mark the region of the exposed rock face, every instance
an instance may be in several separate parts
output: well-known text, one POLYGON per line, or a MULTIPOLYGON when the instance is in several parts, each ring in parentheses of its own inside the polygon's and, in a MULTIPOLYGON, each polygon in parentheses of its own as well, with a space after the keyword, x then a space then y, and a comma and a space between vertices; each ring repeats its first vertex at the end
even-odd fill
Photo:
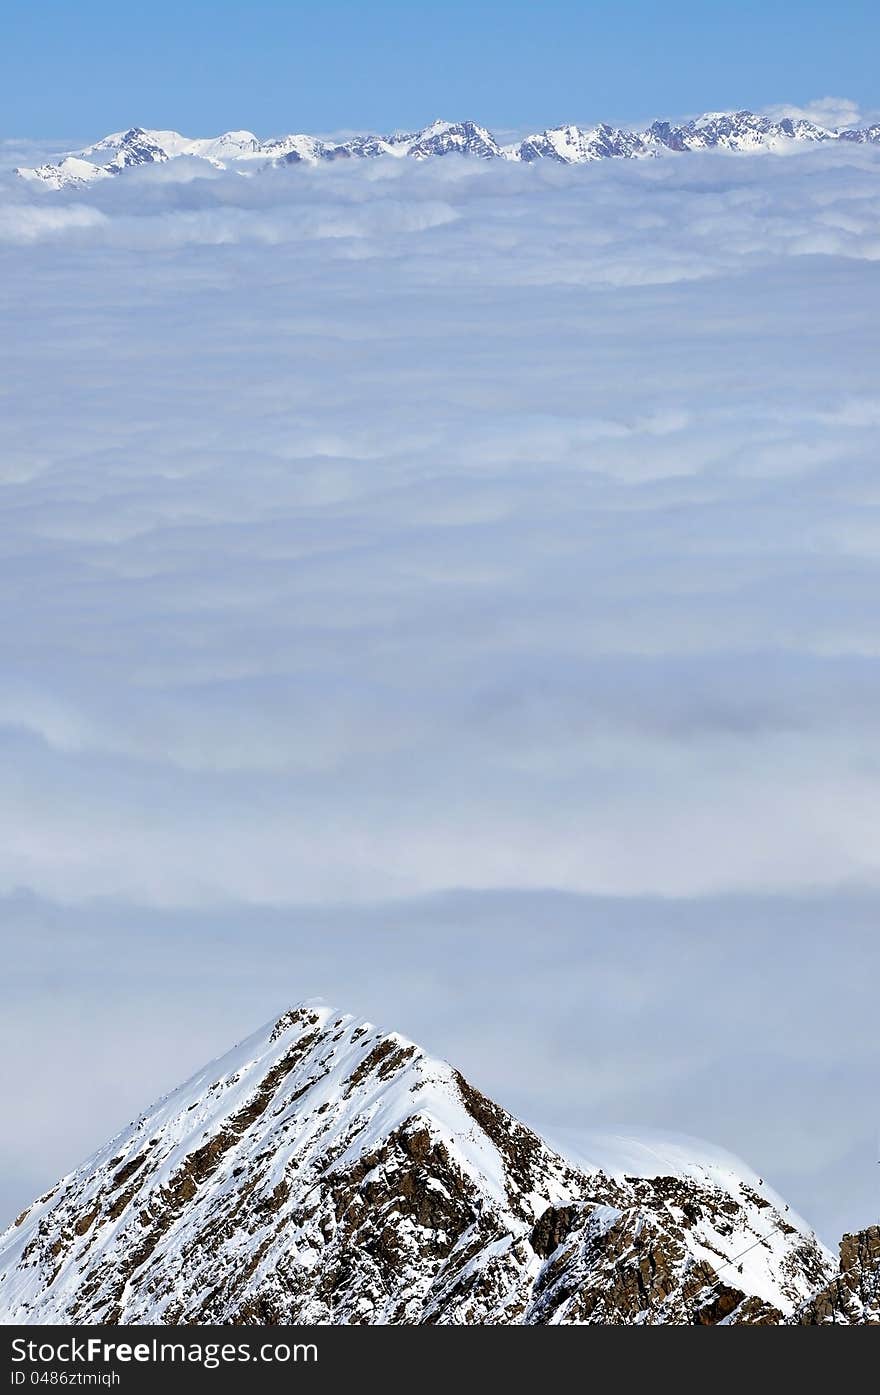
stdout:
POLYGON ((822 1325, 827 1324, 850 1325, 880 1325, 880 1226, 872 1226, 861 1232, 844 1235, 840 1245, 839 1273, 832 1282, 822 1289, 796 1314, 795 1321, 801 1325, 822 1325))
MULTIPOLYGON (((285 1014, 160 1102, 24 1213, 0 1240, 0 1321, 30 1323, 381 1323, 432 1324, 669 1323, 701 1325, 805 1321, 808 1309, 829 1299, 842 1313, 844 1300, 832 1261, 813 1234, 755 1179, 695 1166, 685 1175, 635 1176, 576 1166, 453 1071, 405 1039, 309 1002, 285 1014)), ((878 1231, 851 1239, 862 1268, 846 1321, 866 1321, 876 1299, 878 1231)))
POLYGON ((438 122, 420 133, 408 147, 406 153, 413 158, 422 159, 454 153, 471 155, 484 159, 498 158, 501 154, 501 148, 487 129, 469 121, 454 124, 438 122))

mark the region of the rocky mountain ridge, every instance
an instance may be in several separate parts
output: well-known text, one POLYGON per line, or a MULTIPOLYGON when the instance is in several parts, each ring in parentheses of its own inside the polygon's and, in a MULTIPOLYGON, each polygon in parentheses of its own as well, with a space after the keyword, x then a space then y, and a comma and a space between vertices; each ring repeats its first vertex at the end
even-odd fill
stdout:
POLYGON ((846 1238, 840 1271, 809 1228, 749 1170, 716 1157, 667 1170, 663 1156, 642 1176, 567 1157, 478 1091, 449 1065, 432 1059, 407 1039, 310 1001, 272 1022, 140 1116, 120 1135, 23 1212, 0 1239, 0 1320, 7 1323, 436 1324, 760 1324, 880 1322, 880 1229, 846 1238))
POLYGON ((572 124, 547 129, 514 142, 502 143, 486 128, 471 121, 451 122, 437 120, 420 131, 387 135, 366 134, 335 140, 296 133, 263 141, 249 131, 229 131, 217 137, 192 139, 175 132, 132 127, 36 168, 21 168, 16 172, 23 178, 51 188, 81 187, 140 166, 187 157, 217 169, 233 169, 241 173, 287 165, 385 157, 424 160, 451 154, 528 163, 546 159, 565 164, 582 164, 604 159, 646 158, 708 150, 735 152, 780 151, 827 142, 880 144, 880 123, 858 127, 830 128, 800 117, 772 117, 745 110, 733 113, 709 113, 685 122, 656 121, 641 131, 600 124, 588 128, 572 124))

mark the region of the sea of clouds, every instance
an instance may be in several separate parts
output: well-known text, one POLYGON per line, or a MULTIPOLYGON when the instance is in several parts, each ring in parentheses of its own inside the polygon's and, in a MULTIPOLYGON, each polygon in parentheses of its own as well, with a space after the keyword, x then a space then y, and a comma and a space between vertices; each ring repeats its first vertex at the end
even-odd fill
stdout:
POLYGON ((531 1118, 682 1126, 744 1152, 827 1231, 874 1218, 876 1123, 864 1106, 880 1061, 867 987, 880 969, 875 925, 880 899, 880 487, 879 483, 880 149, 832 147, 764 157, 697 156, 568 168, 439 160, 287 168, 248 179, 183 159, 62 194, 0 179, 1 404, 0 930, 14 1001, 5 1020, 7 1210, 53 1179, 156 1093, 291 999, 322 992, 427 1041, 531 1118), (28 1072, 10 1060, 27 1043, 28 1072))

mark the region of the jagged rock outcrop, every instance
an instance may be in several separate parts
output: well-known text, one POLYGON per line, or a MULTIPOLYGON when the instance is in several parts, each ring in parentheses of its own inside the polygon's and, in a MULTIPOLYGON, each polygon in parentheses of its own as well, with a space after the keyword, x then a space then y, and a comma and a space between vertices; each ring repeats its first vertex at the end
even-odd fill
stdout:
POLYGON ((283 1015, 165 1098, 24 1212, 0 1240, 0 1320, 19 1323, 420 1324, 748 1324, 802 1321, 809 1304, 835 1288, 833 1261, 806 1225, 748 1171, 695 1159, 680 1171, 643 1176, 575 1163, 478 1091, 448 1064, 431 1059, 413 1043, 321 1004, 306 1003, 283 1015))
POLYGON ((872 1226, 856 1234, 845 1234, 840 1245, 839 1272, 831 1282, 817 1293, 796 1315, 795 1320, 799 1325, 880 1325, 880 1226, 872 1226))

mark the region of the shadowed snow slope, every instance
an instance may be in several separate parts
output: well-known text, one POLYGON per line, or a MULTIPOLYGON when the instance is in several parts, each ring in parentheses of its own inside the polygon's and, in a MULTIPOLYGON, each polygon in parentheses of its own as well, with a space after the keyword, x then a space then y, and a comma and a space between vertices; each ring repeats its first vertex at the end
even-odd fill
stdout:
POLYGON ((684 1143, 627 1141, 612 1165, 559 1152, 472 1087, 450 1065, 430 1058, 409 1041, 317 1002, 306 1002, 263 1028, 166 1097, 23 1213, 0 1241, 0 1317, 7 1322, 424 1323, 777 1323, 791 1319, 835 1277, 830 1257, 807 1228, 751 1173, 726 1155, 690 1158, 684 1143))

